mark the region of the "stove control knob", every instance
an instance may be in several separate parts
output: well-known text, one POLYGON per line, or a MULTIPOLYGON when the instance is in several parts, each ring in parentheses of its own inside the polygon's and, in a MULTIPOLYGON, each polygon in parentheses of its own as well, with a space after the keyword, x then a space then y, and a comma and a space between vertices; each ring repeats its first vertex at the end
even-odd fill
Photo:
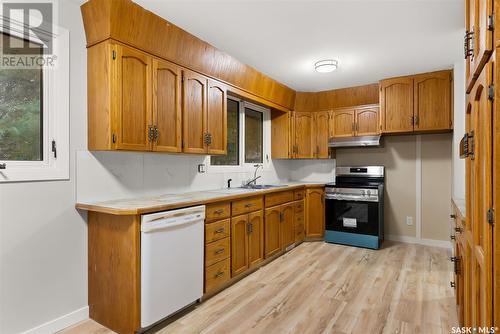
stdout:
POLYGON ((364 190, 361 191, 362 196, 366 196, 366 191, 364 190))
POLYGON ((370 197, 371 197, 371 191, 369 190, 367 190, 367 196, 370 197))

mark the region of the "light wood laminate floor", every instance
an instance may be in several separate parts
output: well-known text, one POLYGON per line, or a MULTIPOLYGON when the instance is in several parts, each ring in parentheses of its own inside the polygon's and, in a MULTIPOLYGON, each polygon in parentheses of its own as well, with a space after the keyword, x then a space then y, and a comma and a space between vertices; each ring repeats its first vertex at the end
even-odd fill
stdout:
MULTIPOLYGON (((265 266, 214 297, 202 303, 193 310, 155 333, 315 333, 451 333, 451 326, 457 326, 454 292, 449 283, 451 277, 450 250, 425 246, 386 242, 384 249, 376 251, 317 242, 301 244, 293 250, 265 266)), ((112 332, 89 320, 60 333, 69 334, 108 334, 112 332)))

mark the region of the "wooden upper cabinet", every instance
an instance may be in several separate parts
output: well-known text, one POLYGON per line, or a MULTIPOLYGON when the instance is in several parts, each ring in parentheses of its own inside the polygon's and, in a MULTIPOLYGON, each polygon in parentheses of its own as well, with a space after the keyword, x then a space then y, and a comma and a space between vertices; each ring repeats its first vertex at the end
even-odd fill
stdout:
POLYGON ((329 158, 328 144, 329 134, 329 111, 322 111, 314 113, 314 127, 313 136, 315 137, 314 156, 317 158, 329 158))
POLYGON ((254 266, 263 261, 264 257, 264 221, 263 210, 251 213, 248 216, 248 229, 247 227, 248 235, 248 264, 250 268, 254 266))
POLYGON ((205 135, 207 131, 207 78, 194 72, 184 69, 183 92, 183 151, 187 153, 195 153, 202 154, 207 152, 205 141, 205 135))
POLYGON ((368 106, 362 108, 356 109, 355 119, 356 129, 356 136, 378 135, 380 133, 379 110, 379 106, 368 106))
POLYGON ((113 48, 114 65, 116 70, 116 79, 112 84, 116 93, 116 116, 114 136, 115 145, 115 149, 146 151, 151 149, 151 141, 148 136, 152 121, 151 103, 152 97, 151 77, 152 69, 152 59, 149 55, 125 46, 118 45, 114 45, 113 48))
POLYGON ((382 131, 385 133, 394 133, 409 132, 413 131, 413 118, 414 100, 413 77, 401 77, 403 78, 398 78, 383 80, 380 83, 380 101, 382 124, 382 131))
POLYGON ((313 139, 312 132, 313 120, 313 116, 311 112, 294 112, 294 134, 295 138, 294 153, 294 158, 313 158, 313 139))
POLYGON ((451 104, 451 71, 436 72, 414 76, 414 100, 415 116, 414 121, 415 131, 436 130, 443 130, 450 129, 452 125, 451 104))
POLYGON ((231 268, 232 277, 242 273, 247 270, 249 265, 248 260, 248 242, 247 231, 248 215, 244 215, 240 216, 231 218, 231 260, 232 264, 231 268))
POLYGON ((182 93, 181 89, 182 73, 180 67, 164 60, 154 59, 153 62, 153 122, 155 126, 155 140, 153 143, 153 150, 164 152, 181 152, 182 148, 182 116, 181 103, 182 93))
POLYGON ((220 83, 209 79, 208 84, 208 103, 207 122, 208 144, 208 153, 214 155, 225 155, 227 152, 227 94, 226 87, 220 83))
POLYGON ((311 188, 306 191, 306 237, 311 238, 322 238, 324 234, 325 224, 325 216, 324 193, 324 188, 311 188))
POLYGON ((473 88, 474 80, 478 77, 493 51, 493 29, 494 25, 493 8, 493 0, 466 0, 466 36, 465 45, 468 50, 466 57, 467 93, 473 88))
POLYGON ((265 229, 264 237, 265 239, 264 246, 265 258, 268 258, 280 252, 281 250, 281 211, 279 206, 271 208, 265 210, 265 219, 264 223, 265 229))
POLYGON ((332 120, 331 124, 332 130, 331 137, 337 138, 346 137, 351 137, 355 135, 355 110, 351 108, 342 109, 333 111, 331 116, 332 120))

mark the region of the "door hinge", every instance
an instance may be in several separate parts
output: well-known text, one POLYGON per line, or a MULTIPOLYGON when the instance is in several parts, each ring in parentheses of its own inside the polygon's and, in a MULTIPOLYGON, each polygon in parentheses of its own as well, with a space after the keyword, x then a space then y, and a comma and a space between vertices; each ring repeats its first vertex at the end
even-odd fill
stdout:
POLYGON ((112 59, 115 60, 116 58, 116 51, 114 50, 112 50, 112 59))
POLYGON ((51 145, 51 150, 53 153, 55 159, 57 159, 57 154, 56 141, 54 140, 52 140, 51 145))
POLYGON ((493 101, 495 96, 495 92, 494 85, 490 85, 488 88, 488 98, 493 101))
POLYGON ((489 210, 488 208, 487 215, 487 219, 489 224, 493 225, 494 223, 494 210, 495 209, 491 208, 489 210))
POLYGON ((467 154, 468 158, 470 155, 471 160, 474 160, 475 158, 475 142, 474 135, 476 134, 472 130, 470 134, 468 134, 467 141, 467 154))
POLYGON ((487 27, 489 31, 493 31, 494 29, 494 14, 490 15, 489 14, 487 21, 487 27))
POLYGON ((112 137, 112 142, 113 144, 116 143, 116 136, 113 132, 112 137))

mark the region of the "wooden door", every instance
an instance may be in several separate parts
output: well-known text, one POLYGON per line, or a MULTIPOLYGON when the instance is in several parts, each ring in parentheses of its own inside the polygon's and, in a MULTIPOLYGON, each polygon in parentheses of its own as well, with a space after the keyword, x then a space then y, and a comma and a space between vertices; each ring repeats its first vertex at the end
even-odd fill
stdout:
POLYGON ((324 196, 324 188, 313 188, 311 189, 307 189, 306 194, 306 237, 311 238, 322 238, 324 234, 324 221, 325 217, 324 196))
MULTIPOLYGON (((473 26, 469 28, 472 33, 472 56, 470 56, 471 68, 471 73, 475 77, 479 76, 484 66, 488 60, 493 50, 493 0, 475 0, 473 4, 470 4, 470 20, 469 24, 473 24, 473 26), (492 17, 491 26, 490 25, 489 17, 492 17)), ((470 0, 466 0, 467 3, 470 0)))
POLYGON ((413 131, 414 101, 413 78, 409 77, 404 77, 402 78, 397 78, 384 80, 380 81, 380 107, 383 133, 400 133, 413 131))
POLYGON ((294 224, 295 226, 294 213, 294 204, 290 203, 291 204, 286 204, 282 206, 281 218, 282 230, 281 228, 282 234, 282 249, 286 249, 289 246, 295 244, 295 231, 294 224))
POLYGON ((185 69, 182 76, 184 76, 183 83, 183 152, 188 153, 197 153, 202 154, 207 153, 207 147, 205 143, 205 136, 207 129, 206 125, 207 115, 207 78, 203 76, 185 69))
POLYGON ((116 109, 115 136, 114 140, 116 149, 127 150, 147 151, 151 149, 152 143, 149 137, 149 130, 152 125, 152 109, 151 105, 152 95, 151 79, 152 67, 152 58, 146 54, 124 46, 115 45, 116 55, 115 59, 116 79, 113 84, 116 92, 116 109))
POLYGON ((332 114, 332 124, 333 130, 331 136, 337 138, 346 137, 350 137, 355 136, 355 111, 351 107, 347 109, 335 110, 332 114))
POLYGON ((223 155, 227 154, 227 94, 226 87, 220 83, 213 80, 208 80, 208 103, 207 122, 208 144, 208 153, 212 155, 223 155))
POLYGON ((356 136, 376 135, 380 134, 379 109, 379 106, 371 106, 367 107, 356 109, 355 117, 356 129, 356 136))
POLYGON ((315 138, 315 143, 314 147, 315 151, 315 158, 329 158, 328 142, 329 136, 329 111, 322 111, 314 113, 314 130, 313 135, 315 138))
POLYGON ((452 82, 451 71, 441 71, 414 76, 414 113, 415 117, 414 121, 415 131, 438 130, 442 130, 451 129, 452 125, 451 104, 451 86, 452 82))
POLYGON ((470 121, 473 139, 473 155, 469 155, 471 176, 470 193, 467 200, 472 202, 472 211, 466 213, 470 216, 472 229, 473 255, 472 273, 473 289, 472 298, 474 326, 492 326, 493 315, 492 304, 493 284, 492 280, 493 242, 492 236, 493 232, 492 224, 488 220, 488 212, 492 207, 492 137, 493 133, 492 126, 493 109, 491 101, 488 97, 488 88, 492 83, 492 63, 488 63, 476 82, 471 92, 472 102, 472 108, 470 121))
POLYGON ((295 112, 294 115, 295 146, 295 158, 313 158, 313 136, 312 131, 313 121, 313 117, 312 113, 308 112, 295 112))
POLYGON ((248 260, 248 253, 249 249, 247 231, 248 215, 242 215, 240 216, 231 218, 231 263, 232 261, 231 271, 232 277, 240 274, 244 272, 248 269, 249 265, 248 260))
POLYGON ((155 139, 153 142, 153 150, 164 152, 182 152, 182 114, 181 103, 182 95, 181 90, 182 72, 180 67, 164 60, 154 59, 153 62, 153 123, 155 127, 155 139))
POLYGON ((249 214, 248 217, 248 250, 249 248, 248 261, 250 268, 260 263, 264 258, 264 222, 263 211, 258 211, 249 214))
POLYGON ((264 223, 265 229, 264 237, 265 239, 264 246, 265 258, 268 258, 280 252, 281 250, 281 206, 265 209, 265 219, 264 223))

